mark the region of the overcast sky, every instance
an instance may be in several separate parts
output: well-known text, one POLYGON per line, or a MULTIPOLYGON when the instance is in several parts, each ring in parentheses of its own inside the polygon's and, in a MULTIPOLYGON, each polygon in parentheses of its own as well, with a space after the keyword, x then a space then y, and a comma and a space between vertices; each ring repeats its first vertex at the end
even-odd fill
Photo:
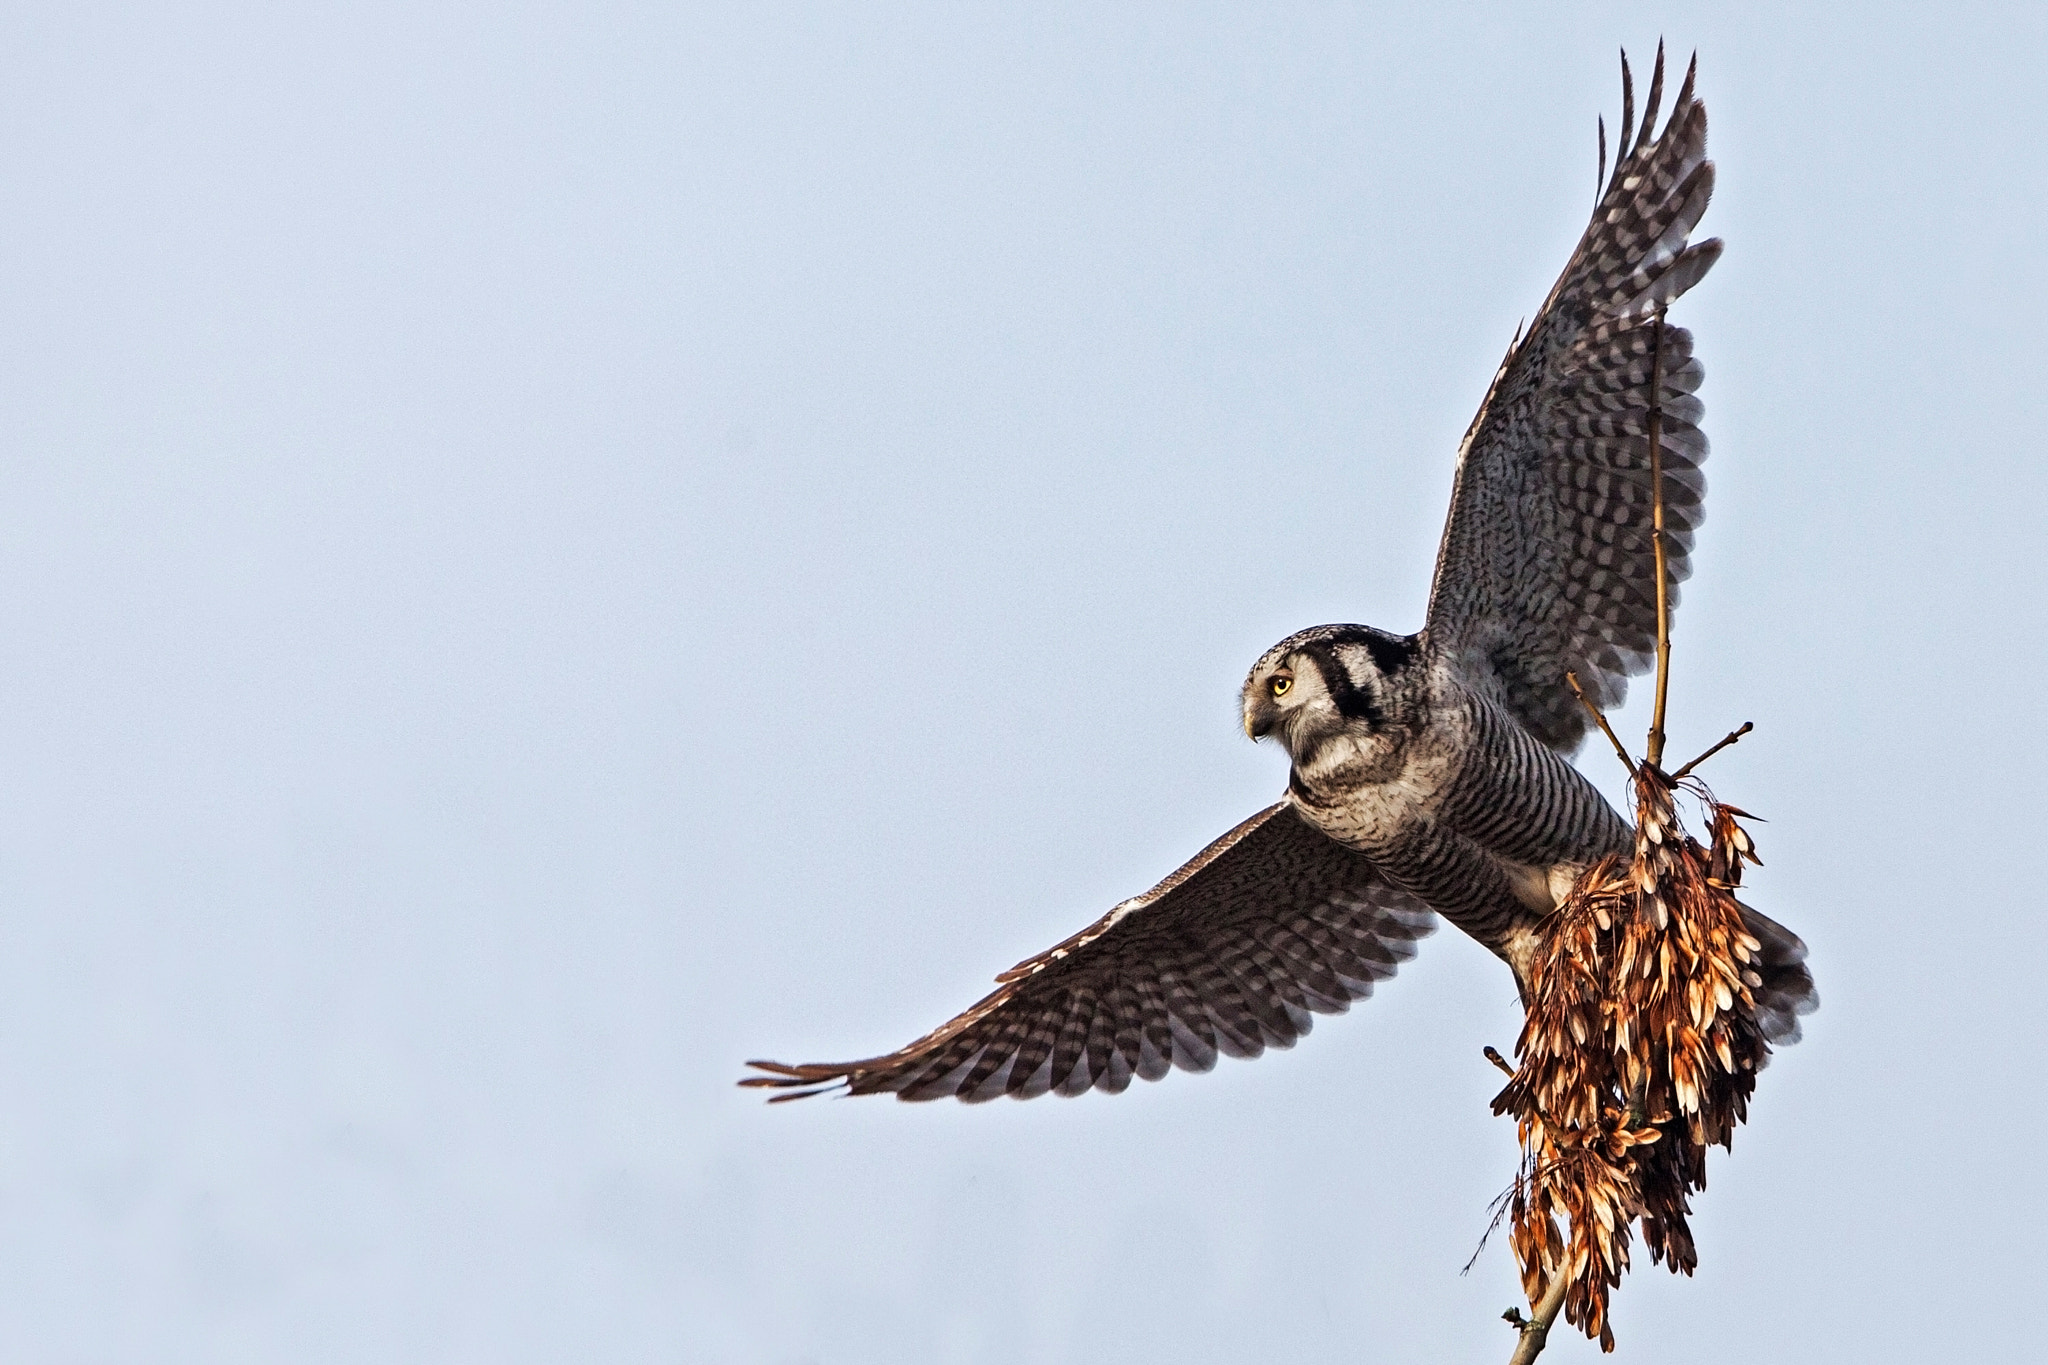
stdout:
MULTIPOLYGON (((1237 731, 1237 686, 1266 645, 1322 621, 1419 628, 1456 445, 1516 324, 1540 303, 1592 205, 1596 114, 1619 111, 1616 48, 1699 50, 1726 258, 1677 310, 1706 364, 1709 513, 1677 623, 1672 752, 1691 753, 1746 718, 1758 731, 1707 770, 1721 796, 1765 817, 1753 900, 1808 940, 1824 1006, 1765 1075, 1734 1155, 1715 1154, 1692 1281, 1639 1262, 1613 1312, 1623 1355, 1640 1361, 2015 1360, 2038 1350, 2043 1253, 2042 670, 2043 17, 2037 7, 927 5, 349 4, 13 4, 0 20, 0 1357, 19 1362, 711 1362, 870 1365, 1506 1359, 1516 1280, 1503 1241, 1460 1276, 1516 1157, 1482 1045, 1512 1046, 1519 1015, 1506 969, 1449 929, 1367 1003, 1286 1052, 1085 1099, 968 1106, 820 1100, 772 1108, 732 1086, 744 1059, 859 1057, 913 1038, 1278 794, 1286 760, 1237 731)), ((1612 792, 1618 765, 1596 746, 1581 764, 1612 792)), ((1575 1333, 1548 1358, 1595 1358, 1575 1333)))

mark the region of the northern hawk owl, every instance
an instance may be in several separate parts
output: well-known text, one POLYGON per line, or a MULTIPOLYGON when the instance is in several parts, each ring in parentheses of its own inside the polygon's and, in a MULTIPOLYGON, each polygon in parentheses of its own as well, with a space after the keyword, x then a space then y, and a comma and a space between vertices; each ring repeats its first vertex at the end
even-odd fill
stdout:
MULTIPOLYGON (((1286 796, 1222 836, 1148 892, 1124 901, 1082 932, 998 976, 999 989, 937 1030, 893 1054, 853 1062, 794 1066, 760 1061, 748 1085, 967 1100, 1123 1090, 1131 1081, 1292 1045, 1319 1013, 1341 1012, 1397 969, 1441 914, 1525 975, 1542 923, 1588 864, 1632 847, 1632 829, 1568 760, 1589 728, 1567 673, 1603 708, 1622 701, 1628 677, 1648 668, 1656 642, 1649 426, 1653 361, 1658 372, 1670 581, 1685 579, 1703 502, 1700 367, 1689 332, 1663 322, 1663 310, 1705 275, 1722 250, 1717 239, 1688 244, 1715 182, 1691 68, 1661 133, 1653 137, 1663 78, 1661 52, 1634 145, 1627 71, 1617 160, 1585 232, 1533 323, 1517 335, 1462 443, 1424 628, 1412 636, 1356 625, 1317 626, 1282 639, 1255 663, 1241 691, 1246 734, 1277 739, 1293 760, 1286 796)), ((1757 1010, 1767 1038, 1789 1043, 1816 1000, 1799 938, 1753 910, 1746 925, 1764 946, 1757 1010)))

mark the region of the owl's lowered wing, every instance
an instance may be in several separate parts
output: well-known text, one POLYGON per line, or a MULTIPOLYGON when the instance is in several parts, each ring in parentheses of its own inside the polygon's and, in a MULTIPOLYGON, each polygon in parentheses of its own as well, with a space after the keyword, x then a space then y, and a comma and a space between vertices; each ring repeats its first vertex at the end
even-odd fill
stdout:
POLYGON ((1686 330, 1659 324, 1663 308, 1700 280, 1721 253, 1718 240, 1686 243, 1710 198, 1715 174, 1705 156, 1706 118, 1690 67, 1662 135, 1652 138, 1664 73, 1661 47, 1640 135, 1629 145, 1632 97, 1624 58, 1624 115, 1615 169, 1586 231, 1534 322, 1509 351, 1464 442, 1435 575, 1425 641, 1470 682, 1492 689, 1545 744, 1569 753, 1585 734, 1588 718, 1566 685, 1568 670, 1601 707, 1619 705, 1629 677, 1650 665, 1656 638, 1649 432, 1653 356, 1661 377, 1660 416, 1668 565, 1672 585, 1687 577, 1694 532, 1701 520, 1705 484, 1698 468, 1708 452, 1696 392, 1703 373, 1686 330))
POLYGON ((784 1101, 843 1084, 851 1094, 894 1092, 903 1100, 1027 1098, 1047 1093, 1122 1092, 1134 1076, 1156 1081, 1172 1066, 1206 1072, 1220 1054, 1253 1058, 1268 1046, 1287 1047, 1310 1030, 1313 1013, 1340 1013, 1397 969, 1434 925, 1427 907, 1386 881, 1370 860, 1327 839, 1282 802, 1244 821, 1150 891, 1122 903, 1086 930, 1000 975, 998 990, 924 1038, 888 1055, 853 1062, 794 1065, 757 1061, 748 1064, 768 1075, 748 1077, 740 1085, 790 1089, 784 1101))

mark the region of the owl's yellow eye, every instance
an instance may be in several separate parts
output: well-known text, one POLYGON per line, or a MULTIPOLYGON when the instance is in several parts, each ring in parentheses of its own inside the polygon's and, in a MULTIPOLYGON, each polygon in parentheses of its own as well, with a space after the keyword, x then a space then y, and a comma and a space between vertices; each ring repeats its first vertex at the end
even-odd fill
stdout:
POLYGON ((1293 681, 1292 675, 1281 673, 1273 676, 1270 681, 1269 686, 1272 697, 1276 699, 1282 698, 1290 691, 1293 681))

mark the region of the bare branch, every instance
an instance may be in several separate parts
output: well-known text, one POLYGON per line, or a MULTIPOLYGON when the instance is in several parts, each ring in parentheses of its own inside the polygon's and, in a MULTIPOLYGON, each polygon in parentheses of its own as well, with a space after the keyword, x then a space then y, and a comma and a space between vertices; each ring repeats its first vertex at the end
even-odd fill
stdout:
POLYGON ((1602 713, 1583 690, 1574 672, 1568 670, 1565 675, 1568 685, 1593 718, 1612 745, 1618 757, 1632 777, 1637 773, 1636 765, 1602 713))
POLYGON ((1674 784, 1684 778, 1707 759, 1723 749, 1732 745, 1754 729, 1753 723, 1746 722, 1678 770, 1671 779, 1674 784))
POLYGON ((1519 1323, 1519 1340, 1508 1365, 1531 1365, 1545 1348, 1549 1331, 1563 1306, 1572 1277, 1561 1268, 1553 1268, 1550 1280, 1540 1300, 1532 1305, 1535 1317, 1519 1323))
POLYGON ((1654 319, 1648 428, 1651 464, 1656 620, 1656 679, 1654 708, 1646 746, 1646 760, 1652 768, 1661 767, 1666 738, 1665 723, 1670 661, 1669 598, 1662 450, 1661 371, 1665 310, 1659 306, 1654 319))

